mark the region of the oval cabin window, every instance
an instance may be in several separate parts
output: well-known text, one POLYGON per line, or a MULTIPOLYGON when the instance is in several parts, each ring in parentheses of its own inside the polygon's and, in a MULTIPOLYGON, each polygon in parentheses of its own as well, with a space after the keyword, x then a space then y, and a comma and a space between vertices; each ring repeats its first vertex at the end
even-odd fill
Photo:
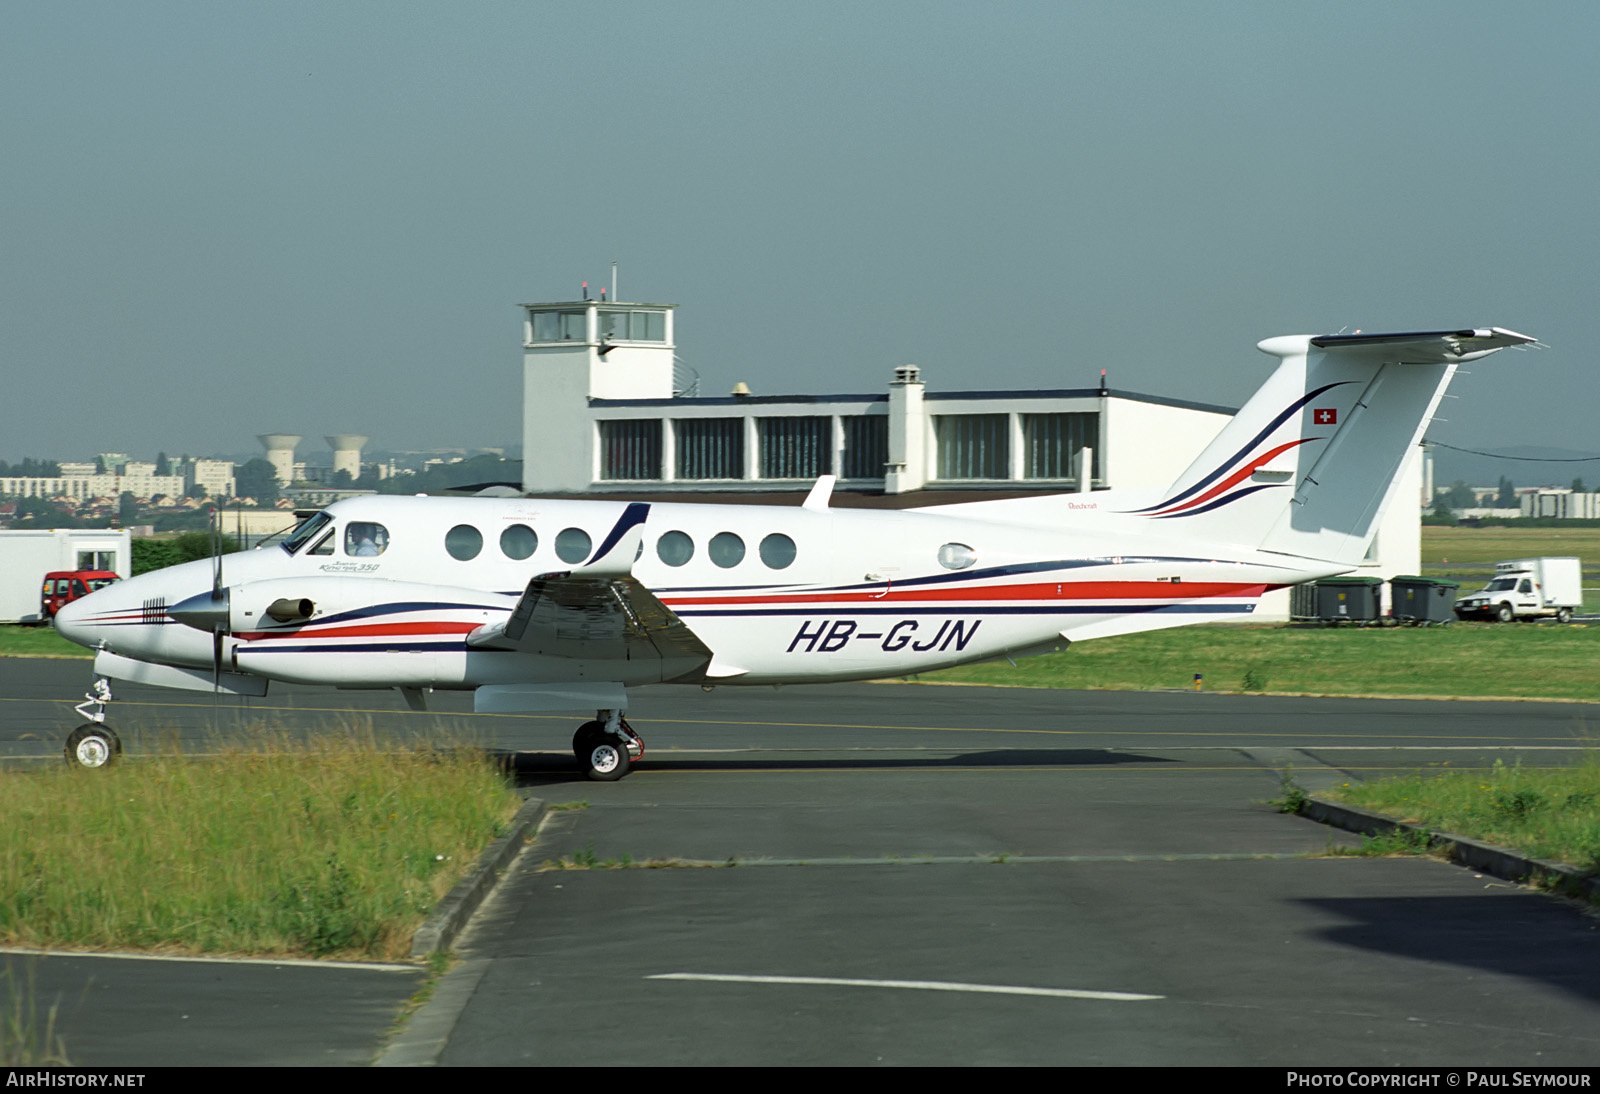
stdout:
POLYGON ((537 535, 530 527, 520 524, 508 526, 502 533, 499 541, 502 552, 509 558, 516 560, 528 559, 536 550, 538 545, 537 535))
POLYGON ((453 527, 446 533, 445 544, 447 552, 454 558, 461 561, 471 560, 481 552, 483 544, 483 536, 475 527, 463 524, 453 527))
POLYGON ((730 532, 720 532, 712 538, 708 546, 708 555, 714 564, 722 568, 730 568, 740 563, 745 555, 745 544, 738 535, 730 532))
POLYGON ((780 533, 773 533, 763 538, 759 546, 759 554, 764 564, 773 569, 783 569, 792 564, 796 557, 797 551, 794 541, 787 535, 780 533))
POLYGON ((673 530, 663 534, 658 540, 656 549, 659 559, 668 566, 678 567, 684 565, 692 559, 694 552, 694 544, 692 538, 682 531, 673 530))
POLYGON ((592 547, 592 540, 588 533, 576 527, 571 527, 561 531, 556 537, 555 548, 558 557, 565 562, 574 564, 583 562, 589 555, 592 547))

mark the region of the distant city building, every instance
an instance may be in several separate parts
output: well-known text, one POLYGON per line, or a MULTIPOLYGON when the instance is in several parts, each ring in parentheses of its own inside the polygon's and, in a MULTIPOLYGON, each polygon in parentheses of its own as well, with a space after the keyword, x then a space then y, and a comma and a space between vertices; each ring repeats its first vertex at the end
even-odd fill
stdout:
POLYGON ((1530 490, 1519 491, 1520 508, 1519 515, 1532 518, 1537 517, 1564 519, 1600 519, 1600 493, 1577 493, 1568 488, 1539 488, 1530 490))
POLYGON ((235 463, 228 461, 195 458, 184 461, 181 467, 185 494, 197 486, 203 489, 209 498, 232 498, 236 492, 235 463))
POLYGON ((51 498, 59 497, 82 501, 100 497, 119 497, 124 493, 131 493, 138 497, 146 498, 159 494, 178 497, 184 493, 184 477, 180 475, 158 476, 142 470, 135 474, 123 475, 114 473, 64 476, 48 478, 0 477, 0 495, 51 498))
POLYGON ((0 496, 63 498, 81 503, 97 498, 117 498, 127 492, 144 499, 160 495, 175 498, 182 497, 197 483, 204 486, 211 497, 230 497, 234 489, 234 466, 231 462, 216 460, 189 460, 175 474, 156 475, 154 462, 130 460, 122 454, 108 454, 115 457, 104 473, 95 472, 96 464, 89 462, 70 462, 58 464, 63 474, 53 477, 0 477, 0 496))

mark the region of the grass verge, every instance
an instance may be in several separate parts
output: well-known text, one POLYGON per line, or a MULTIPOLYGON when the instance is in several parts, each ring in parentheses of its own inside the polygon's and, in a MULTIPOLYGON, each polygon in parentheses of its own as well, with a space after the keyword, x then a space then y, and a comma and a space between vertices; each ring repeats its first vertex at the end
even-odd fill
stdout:
POLYGON ((1582 763, 1560 769, 1530 769, 1496 762, 1492 768, 1395 777, 1345 785, 1328 792, 1327 797, 1441 831, 1477 839, 1515 850, 1528 857, 1565 862, 1593 874, 1600 873, 1600 758, 1590 754, 1582 763))
POLYGON ((0 626, 0 656, 93 658, 95 652, 64 639, 52 626, 28 626, 8 624, 0 626))
POLYGON ((201 759, 172 752, 105 770, 0 771, 0 922, 0 942, 16 946, 404 960, 418 925, 517 811, 520 801, 499 770, 472 748, 382 751, 370 732, 354 727, 349 733, 297 743, 269 732, 201 759))

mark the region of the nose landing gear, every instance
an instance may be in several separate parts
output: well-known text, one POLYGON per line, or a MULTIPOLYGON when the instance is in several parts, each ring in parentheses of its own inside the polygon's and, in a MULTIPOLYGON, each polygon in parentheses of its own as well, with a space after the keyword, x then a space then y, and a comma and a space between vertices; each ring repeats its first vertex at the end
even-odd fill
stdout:
POLYGON ((96 677, 90 692, 86 693, 86 699, 73 709, 87 721, 72 731, 64 746, 64 758, 69 766, 87 769, 110 767, 122 753, 122 747, 119 737, 105 722, 106 704, 114 699, 107 677, 96 677))

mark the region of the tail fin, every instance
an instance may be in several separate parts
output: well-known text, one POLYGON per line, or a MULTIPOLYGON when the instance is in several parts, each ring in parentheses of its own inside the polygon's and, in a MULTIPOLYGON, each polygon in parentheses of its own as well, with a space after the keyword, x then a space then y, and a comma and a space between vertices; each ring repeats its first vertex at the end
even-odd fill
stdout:
POLYGON ((1258 348, 1282 360, 1275 373, 1156 504, 1137 511, 1148 518, 1185 525, 1182 531, 1202 538, 1355 566, 1363 557, 1396 484, 1404 460, 1423 432, 1459 363, 1535 339, 1498 328, 1476 330, 1369 335, 1289 336, 1264 340, 1258 348))

